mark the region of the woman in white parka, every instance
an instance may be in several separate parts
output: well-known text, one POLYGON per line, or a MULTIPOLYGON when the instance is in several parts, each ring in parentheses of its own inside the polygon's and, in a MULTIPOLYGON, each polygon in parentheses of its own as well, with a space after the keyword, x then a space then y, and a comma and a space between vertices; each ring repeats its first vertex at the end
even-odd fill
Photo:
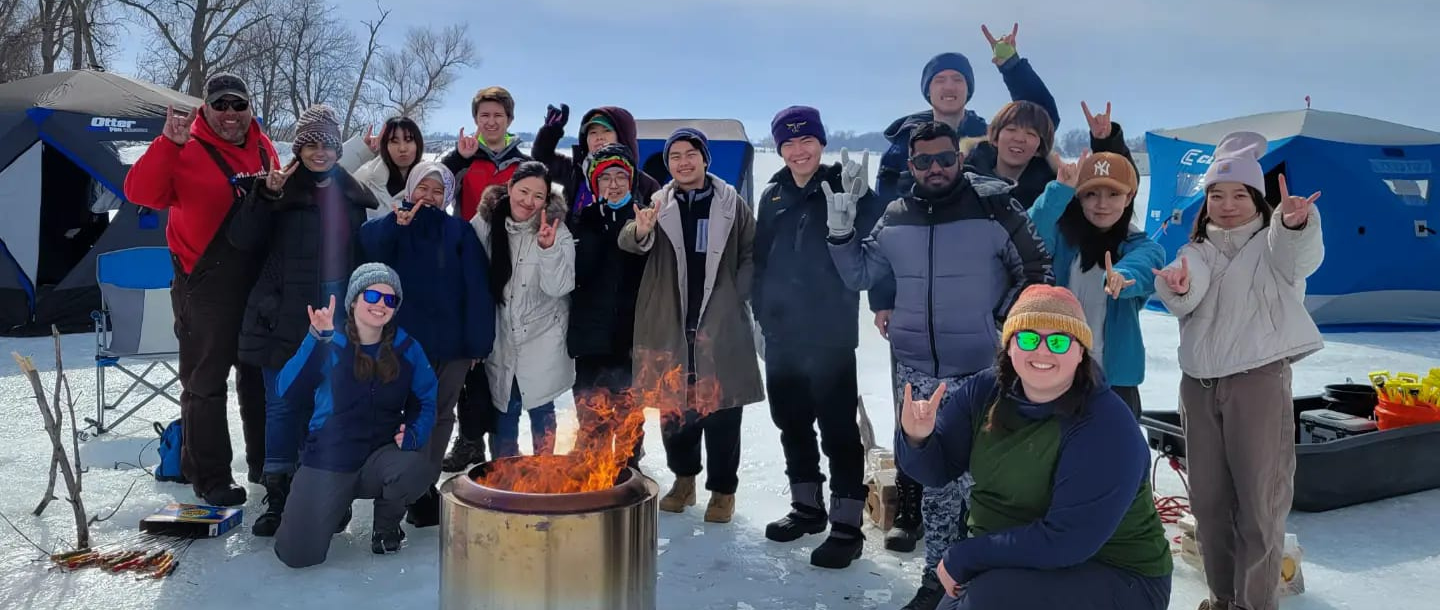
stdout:
POLYGON ((493 185, 485 191, 472 224, 490 258, 489 276, 492 295, 496 300, 496 338, 490 357, 484 361, 493 404, 500 413, 491 441, 491 451, 495 458, 519 455, 518 428, 521 411, 529 413, 534 454, 553 454, 556 425, 554 399, 571 389, 575 378, 574 362, 568 354, 566 339, 569 313, 569 294, 574 288, 575 242, 563 222, 567 209, 563 197, 553 192, 545 164, 528 160, 517 168, 507 185, 493 185))
POLYGON ((353 146, 347 141, 347 150, 357 150, 356 158, 348 162, 356 165, 352 168, 346 163, 342 163, 355 179, 372 192, 380 203, 379 207, 368 212, 368 218, 373 219, 390 213, 393 208, 403 204, 409 173, 422 159, 424 152, 423 136, 417 123, 409 117, 397 116, 386 120, 378 136, 374 136, 369 132, 359 137, 365 146, 353 146))
POLYGON ((1308 197, 1290 196, 1284 175, 1278 178, 1280 208, 1275 211, 1265 200, 1265 177, 1258 160, 1268 148, 1264 136, 1242 131, 1222 138, 1205 178, 1205 198, 1190 239, 1173 263, 1156 273, 1156 294, 1180 322, 1179 364, 1184 374, 1180 385, 1180 405, 1185 431, 1192 504, 1211 598, 1201 604, 1201 609, 1275 610, 1278 606, 1280 572, 1286 521, 1293 494, 1295 424, 1292 404, 1291 364, 1323 348, 1322 337, 1304 305, 1306 278, 1318 269, 1324 257, 1320 216, 1313 205, 1320 193, 1308 197))

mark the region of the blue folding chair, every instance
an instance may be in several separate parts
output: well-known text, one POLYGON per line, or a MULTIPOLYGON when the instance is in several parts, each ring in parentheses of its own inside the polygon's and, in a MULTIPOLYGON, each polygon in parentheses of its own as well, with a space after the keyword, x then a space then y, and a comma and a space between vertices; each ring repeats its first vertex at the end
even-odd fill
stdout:
POLYGON ((114 428, 157 397, 179 405, 178 389, 173 395, 171 389, 179 383, 178 371, 170 362, 178 358, 178 341, 175 334, 170 292, 173 271, 169 249, 164 247, 134 247, 99 254, 96 259, 97 279, 101 294, 101 309, 92 313, 96 336, 96 418, 85 418, 98 435, 114 428), (127 376, 129 383, 115 402, 107 402, 106 370, 112 368, 127 376), (106 411, 117 408, 137 390, 138 403, 112 422, 106 422, 106 411), (139 373, 124 365, 122 360, 147 364, 139 373), (158 367, 160 373, 168 373, 161 384, 148 378, 158 367))

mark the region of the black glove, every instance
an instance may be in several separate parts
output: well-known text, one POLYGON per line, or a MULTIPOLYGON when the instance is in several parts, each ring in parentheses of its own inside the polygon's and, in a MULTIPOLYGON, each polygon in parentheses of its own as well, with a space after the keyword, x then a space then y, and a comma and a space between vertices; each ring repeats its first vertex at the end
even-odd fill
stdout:
POLYGON ((569 114, 569 109, 568 105, 562 103, 559 109, 552 105, 548 105, 544 126, 547 127, 559 127, 563 129, 568 122, 569 114))

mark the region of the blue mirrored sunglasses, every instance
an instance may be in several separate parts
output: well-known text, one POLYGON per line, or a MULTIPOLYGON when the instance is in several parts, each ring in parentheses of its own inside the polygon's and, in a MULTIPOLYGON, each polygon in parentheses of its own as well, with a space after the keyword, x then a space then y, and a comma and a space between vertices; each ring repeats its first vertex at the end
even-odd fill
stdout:
POLYGON ((386 306, 392 309, 397 308, 400 301, 399 297, 394 294, 383 293, 377 290, 371 289, 363 290, 362 297, 366 303, 374 304, 383 301, 386 306))

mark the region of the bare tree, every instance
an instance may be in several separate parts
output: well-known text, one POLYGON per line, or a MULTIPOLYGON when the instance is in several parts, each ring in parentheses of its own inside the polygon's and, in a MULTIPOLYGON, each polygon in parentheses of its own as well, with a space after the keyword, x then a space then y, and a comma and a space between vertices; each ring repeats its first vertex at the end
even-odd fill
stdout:
POLYGON ((6 82, 39 74, 42 68, 39 54, 40 34, 39 22, 32 0, 0 0, 0 82, 6 82))
POLYGON ((152 40, 142 72, 153 78, 169 73, 161 82, 169 82, 172 89, 183 90, 191 95, 200 96, 204 83, 212 73, 234 68, 234 52, 242 34, 266 20, 266 14, 254 10, 255 0, 117 0, 134 11, 134 19, 152 31, 152 40))
POLYGON ((390 12, 379 5, 377 0, 378 19, 371 21, 362 22, 368 30, 368 37, 366 45, 366 51, 360 65, 358 77, 356 79, 346 111, 343 126, 344 133, 349 134, 352 128, 352 119, 355 118, 357 104, 359 103, 364 92, 371 62, 380 47, 377 38, 379 32, 390 12))
POLYGON ((385 93, 384 107, 422 122, 425 114, 438 106, 441 96, 456 80, 461 67, 473 65, 476 61, 474 47, 470 39, 467 25, 457 24, 441 30, 429 28, 412 28, 407 33, 404 46, 381 51, 374 84, 385 93))
POLYGON ((67 0, 38 0, 36 16, 40 30, 40 46, 39 50, 43 73, 53 73, 65 48, 66 36, 71 24, 70 13, 71 3, 67 0))
POLYGON ((110 0, 68 0, 70 24, 70 45, 69 49, 71 69, 93 68, 102 70, 105 63, 116 48, 115 33, 118 24, 110 19, 112 4, 110 0))

